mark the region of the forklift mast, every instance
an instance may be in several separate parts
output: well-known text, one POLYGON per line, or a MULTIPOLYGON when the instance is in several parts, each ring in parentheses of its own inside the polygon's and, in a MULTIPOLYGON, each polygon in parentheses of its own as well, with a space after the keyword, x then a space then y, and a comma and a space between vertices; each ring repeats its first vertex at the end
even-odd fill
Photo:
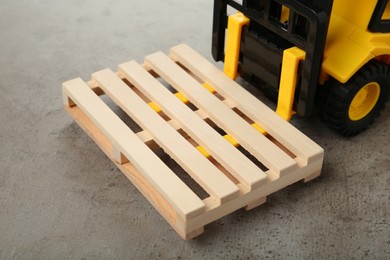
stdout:
POLYGON ((301 49, 305 54, 305 59, 299 65, 294 96, 294 109, 299 117, 309 116, 313 111, 318 81, 320 74, 333 0, 245 0, 241 1, 225 0, 214 0, 214 13, 212 47, 213 58, 217 61, 225 61, 225 32, 228 25, 228 6, 243 14, 251 21, 243 27, 239 42, 239 63, 236 71, 248 81, 258 84, 264 83, 278 92, 282 70, 283 51, 295 47, 301 49))

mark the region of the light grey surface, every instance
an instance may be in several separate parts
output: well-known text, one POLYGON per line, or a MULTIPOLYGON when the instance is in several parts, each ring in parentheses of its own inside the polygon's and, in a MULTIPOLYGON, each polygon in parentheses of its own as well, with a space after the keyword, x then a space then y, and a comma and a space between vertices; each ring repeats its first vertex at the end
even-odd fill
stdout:
MULTIPOLYGON (((349 258, 388 259, 390 255, 390 188, 390 110, 388 105, 374 125, 366 132, 355 138, 345 139, 331 132, 316 119, 292 121, 304 132, 325 148, 326 154, 323 176, 309 184, 297 183, 269 197, 268 203, 250 212, 240 210, 207 226, 204 234, 193 241, 183 242, 171 228, 124 176, 62 109, 61 82, 80 76, 87 81, 92 72, 109 67, 115 69, 118 64, 134 58, 141 63, 144 56, 156 51, 168 51, 170 47, 182 42, 187 43, 210 59, 212 0, 194 1, 124 1, 80 0, 62 1, 18 1, 2 0, 0 6, 0 237, 0 259, 89 259, 93 258, 146 259, 175 257, 205 259, 221 258, 230 259, 276 258, 280 259, 349 258)), ((248 87, 255 94, 261 96, 258 92, 248 87)))

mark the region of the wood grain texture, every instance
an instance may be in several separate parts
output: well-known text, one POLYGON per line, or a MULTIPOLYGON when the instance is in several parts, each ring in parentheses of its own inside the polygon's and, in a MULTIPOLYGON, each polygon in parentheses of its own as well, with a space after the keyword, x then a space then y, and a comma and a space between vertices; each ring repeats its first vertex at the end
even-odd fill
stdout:
POLYGON ((116 161, 116 160, 112 153, 112 146, 111 142, 104 134, 79 107, 75 106, 71 107, 65 106, 65 109, 77 123, 88 135, 122 172, 137 188, 145 197, 158 211, 171 226, 179 233, 176 227, 177 221, 182 221, 171 204, 148 182, 136 168, 136 167, 129 162, 122 164, 116 161))
POLYGON ((79 78, 63 83, 63 91, 64 95, 70 98, 94 123, 109 139, 114 147, 115 145, 126 157, 142 174, 151 184, 156 189, 158 190, 184 219, 195 216, 204 211, 204 204, 176 175, 147 147, 108 107, 89 87, 89 86, 79 78))
POLYGON ((267 175, 259 168, 232 145, 201 118, 196 114, 187 106, 177 98, 165 87, 161 83, 134 61, 120 65, 119 70, 125 78, 140 90, 151 100, 155 103, 172 119, 177 121, 180 126, 199 144, 207 150, 211 155, 249 190, 256 188, 266 183, 267 179, 267 175))
POLYGON ((145 65, 149 66, 175 88, 182 93, 194 104, 199 108, 207 112, 212 120, 240 143, 244 148, 250 152, 269 169, 281 176, 294 170, 297 166, 296 162, 277 147, 269 140, 256 130, 242 118, 216 97, 204 88, 196 80, 191 77, 181 68, 164 54, 160 52, 145 57, 145 65))
POLYGON ((110 70, 106 69, 93 74, 92 77, 104 91, 109 96, 129 115, 144 129, 147 129, 157 143, 193 178, 212 196, 220 202, 229 200, 239 195, 239 188, 233 183, 206 158, 200 153, 183 137, 151 108, 114 73, 110 70))
POLYGON ((133 61, 121 64, 117 73, 107 69, 94 73, 88 85, 80 79, 65 82, 63 86, 65 108, 77 122, 142 193, 183 239, 190 239, 203 233, 205 225, 241 208, 251 209, 265 203, 267 196, 299 180, 309 181, 320 174, 323 161, 323 150, 317 145, 243 89, 237 91, 235 83, 189 47, 182 44, 172 50, 171 58, 161 53, 154 54, 147 57, 143 66, 133 61), (160 147, 180 165, 211 196, 202 200, 162 161, 151 151, 155 147, 160 147), (144 130, 136 134, 97 96, 105 93, 144 130), (270 134, 266 137, 253 127, 253 122, 264 115, 264 128, 270 134), (223 137, 224 133, 220 133, 214 129, 215 125, 223 129, 227 135, 249 152, 241 151, 223 137), (160 82, 159 75, 181 93, 179 96, 172 93, 160 82), (265 172, 254 163, 251 154, 269 169, 265 172), (195 112, 184 103, 187 99, 196 106, 195 112), (202 83, 208 83, 216 92, 206 90, 202 83), (197 147, 202 147, 211 158, 199 152, 197 147), (158 108, 157 112, 148 105, 152 102, 158 108), (184 69, 174 62, 178 61, 189 70, 184 69), (210 124, 205 121, 210 119, 214 122, 210 124), (288 128, 292 133, 284 131, 288 128), (234 111, 235 107, 241 111, 234 111))
POLYGON ((182 44, 171 49, 171 58, 182 64, 198 77, 211 86, 219 93, 225 97, 232 100, 236 107, 246 114, 287 148, 297 156, 305 163, 317 160, 323 156, 323 149, 293 126, 281 118, 273 111, 243 88, 237 83, 229 78, 222 72, 188 45, 182 44))

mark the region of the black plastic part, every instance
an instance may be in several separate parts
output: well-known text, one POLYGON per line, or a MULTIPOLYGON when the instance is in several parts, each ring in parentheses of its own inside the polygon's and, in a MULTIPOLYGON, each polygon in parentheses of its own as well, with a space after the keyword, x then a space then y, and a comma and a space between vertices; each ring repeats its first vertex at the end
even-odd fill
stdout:
POLYGON ((386 33, 390 32, 390 20, 382 20, 382 17, 387 5, 390 4, 387 0, 378 0, 377 4, 371 19, 368 27, 371 32, 382 32, 386 33))
POLYGON ((390 66, 375 60, 372 60, 359 70, 347 83, 343 84, 334 79, 328 80, 325 85, 320 88, 318 95, 318 109, 321 120, 325 122, 329 127, 345 136, 354 136, 361 132, 371 125, 379 115, 389 97, 390 87, 390 66), (357 121, 352 121, 349 117, 348 113, 350 105, 353 99, 362 87, 363 87, 370 82, 377 82, 380 86, 380 96, 375 106, 367 116, 357 121))
POLYGON ((225 1, 223 0, 214 0, 214 9, 213 20, 212 43, 212 52, 213 58, 217 61, 223 61, 224 59, 225 32, 225 30, 227 27, 227 5, 225 1))
POLYGON ((279 57, 271 66, 263 66, 270 61, 270 57, 280 55, 281 50, 292 46, 296 46, 306 51, 306 58, 302 68, 299 90, 297 94, 296 105, 295 109, 298 115, 302 117, 312 114, 314 107, 318 79, 321 67, 327 32, 333 0, 324 1, 316 0, 245 0, 240 4, 232 0, 214 0, 214 15, 212 48, 213 56, 216 61, 222 61, 224 57, 224 53, 225 31, 227 24, 226 10, 228 5, 245 14, 251 21, 249 27, 245 29, 241 40, 243 48, 240 59, 240 73, 244 75, 251 75, 260 79, 272 86, 275 85, 275 75, 279 80, 281 62, 279 57), (282 5, 290 9, 289 23, 280 22, 280 14, 282 5), (261 46, 261 51, 255 46, 261 46), (257 40, 257 44, 253 43, 257 40), (275 65, 279 62, 279 66, 275 65))
POLYGON ((276 44, 272 45, 268 42, 266 38, 260 37, 254 31, 250 31, 246 28, 241 36, 244 40, 243 44, 241 44, 242 48, 241 50, 243 55, 240 71, 241 75, 245 78, 252 77, 256 77, 266 82, 272 87, 277 90, 279 86, 280 73, 284 48, 276 46, 276 44))

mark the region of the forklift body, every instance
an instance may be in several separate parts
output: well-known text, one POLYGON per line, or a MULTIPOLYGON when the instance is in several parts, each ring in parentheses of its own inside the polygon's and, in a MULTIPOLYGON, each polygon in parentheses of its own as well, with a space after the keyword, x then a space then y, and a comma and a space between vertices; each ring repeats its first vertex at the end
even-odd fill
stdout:
MULTIPOLYGON (((380 91, 377 87, 365 87, 365 93, 359 95, 373 98, 353 103, 353 96, 345 110, 351 110, 358 106, 358 120, 345 119, 345 124, 355 124, 354 131, 348 131, 350 136, 365 129, 360 121, 358 130, 356 122, 369 114, 379 100, 383 104, 388 97, 389 88, 390 40, 390 5, 388 0, 359 0, 355 1, 335 0, 298 0, 245 0, 241 1, 223 0, 214 0, 214 13, 212 51, 214 59, 225 63, 225 73, 233 79, 239 75, 254 85, 264 89, 278 104, 277 113, 288 120, 295 113, 301 117, 310 116, 319 102, 319 97, 327 82, 336 81, 341 84, 345 84, 370 61, 375 59, 385 66, 383 78, 380 91), (227 16, 228 7, 235 9, 240 13, 227 16)), ((372 120, 365 120, 364 124, 370 124, 372 120)), ((325 97, 325 103, 332 103, 325 97)), ((349 112, 343 111, 344 117, 349 112)))

